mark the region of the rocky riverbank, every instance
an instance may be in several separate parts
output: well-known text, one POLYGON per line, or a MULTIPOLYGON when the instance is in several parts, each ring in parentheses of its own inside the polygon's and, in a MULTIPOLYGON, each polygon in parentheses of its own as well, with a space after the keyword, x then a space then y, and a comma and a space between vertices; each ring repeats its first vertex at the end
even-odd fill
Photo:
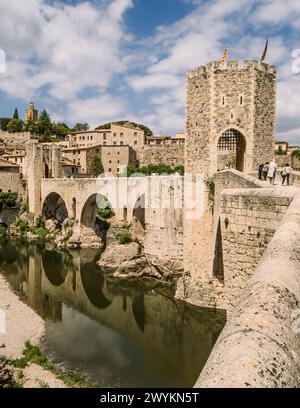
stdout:
POLYGON ((0 310, 1 314, 0 337, 0 354, 1 358, 0 373, 0 387, 10 386, 15 386, 27 388, 41 388, 46 384, 50 387, 65 387, 64 383, 56 378, 53 374, 34 364, 29 364, 23 369, 12 362, 20 362, 24 357, 23 352, 26 347, 26 343, 34 345, 37 345, 43 337, 45 328, 43 320, 31 309, 20 300, 17 295, 12 292, 4 277, 0 275, 0 310))

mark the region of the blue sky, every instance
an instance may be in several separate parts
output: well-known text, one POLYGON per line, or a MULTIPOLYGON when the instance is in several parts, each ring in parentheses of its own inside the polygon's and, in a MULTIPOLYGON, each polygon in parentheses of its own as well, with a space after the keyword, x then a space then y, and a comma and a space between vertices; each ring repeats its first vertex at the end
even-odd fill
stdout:
POLYGON ((300 143, 300 117, 299 113, 300 75, 292 71, 292 65, 296 62, 291 53, 300 48, 300 2, 296 0, 97 0, 90 1, 72 0, 59 1, 55 0, 0 0, 1 13, 0 48, 5 51, 7 60, 7 73, 0 75, 0 116, 10 116, 16 106, 23 117, 28 100, 32 98, 39 109, 46 108, 55 121, 64 121, 70 125, 87 120, 92 127, 110 120, 127 119, 144 123, 158 133, 174 134, 184 128, 185 73, 192 68, 220 58, 225 48, 229 46, 231 59, 260 59, 267 36, 271 37, 267 62, 278 66, 277 119, 277 139, 286 139, 292 143, 300 143))

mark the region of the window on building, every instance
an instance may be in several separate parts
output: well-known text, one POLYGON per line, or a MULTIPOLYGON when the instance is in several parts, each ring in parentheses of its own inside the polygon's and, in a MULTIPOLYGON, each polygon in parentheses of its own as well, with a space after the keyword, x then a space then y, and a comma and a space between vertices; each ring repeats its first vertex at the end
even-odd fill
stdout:
POLYGON ((117 168, 117 172, 119 173, 119 168, 117 168))
POLYGON ((225 96, 222 96, 222 104, 224 107, 225 103, 225 96))
POLYGON ((240 105, 243 105, 243 96, 240 96, 240 105))
POLYGON ((104 142, 103 141, 103 145, 106 145, 108 143, 104 142))
POLYGON ((117 163, 119 164, 120 162, 118 159, 117 163))
POLYGON ((103 136, 103 140, 106 140, 106 133, 104 133, 103 136))
POLYGON ((115 141, 112 143, 115 145, 117 145, 117 142, 115 141))
POLYGON ((110 168, 107 170, 110 172, 113 170, 110 168))
POLYGON ((136 132, 134 132, 134 136, 137 137, 138 135, 138 133, 136 132))
POLYGON ((116 137, 118 135, 115 133, 113 133, 113 136, 116 137))
POLYGON ((137 145, 138 142, 136 141, 134 141, 134 145, 137 145))
POLYGON ((110 165, 112 162, 110 159, 109 161, 110 165))
POLYGON ((121 132, 120 135, 122 138, 124 135, 124 133, 121 132))
POLYGON ((124 145, 124 142, 122 141, 121 140, 120 145, 124 145))

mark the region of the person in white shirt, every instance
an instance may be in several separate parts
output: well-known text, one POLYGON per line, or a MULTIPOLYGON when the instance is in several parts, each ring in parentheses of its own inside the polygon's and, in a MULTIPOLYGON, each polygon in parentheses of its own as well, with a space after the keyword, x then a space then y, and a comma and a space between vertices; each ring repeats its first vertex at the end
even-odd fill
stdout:
POLYGON ((268 176, 270 183, 270 184, 274 185, 275 178, 276 174, 276 171, 278 167, 275 161, 276 160, 274 160, 270 163, 268 172, 268 176))
POLYGON ((282 185, 284 185, 285 181, 286 180, 287 180, 287 184, 289 187, 290 183, 290 177, 293 171, 291 167, 290 168, 289 163, 286 163, 281 173, 282 177, 282 185))

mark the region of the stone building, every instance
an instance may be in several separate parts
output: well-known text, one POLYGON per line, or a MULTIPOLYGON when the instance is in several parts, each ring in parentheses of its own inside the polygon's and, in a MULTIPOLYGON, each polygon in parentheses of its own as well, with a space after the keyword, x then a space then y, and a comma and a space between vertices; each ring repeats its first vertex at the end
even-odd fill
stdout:
POLYGON ((177 145, 184 146, 185 142, 185 134, 183 133, 177 133, 175 137, 167 136, 163 135, 157 136, 147 136, 146 139, 146 144, 150 146, 172 146, 177 145))
POLYGON ((0 158, 0 193, 3 192, 19 192, 20 188, 20 169, 18 165, 9 162, 0 158))
POLYGON ((243 66, 239 66, 239 61, 228 61, 226 69, 222 69, 219 62, 214 62, 189 72, 187 79, 186 121, 186 170, 192 172, 204 172, 206 176, 212 176, 224 162, 227 151, 229 161, 233 161, 236 169, 248 173, 254 171, 261 162, 269 161, 274 157, 275 145, 276 76, 276 68, 253 61, 245 61, 243 66))
POLYGON ((27 167, 26 160, 26 151, 24 146, 12 146, 14 147, 9 147, 5 148, 4 152, 1 156, 3 159, 8 161, 19 166, 20 168, 21 178, 25 178, 27 176, 26 171, 27 167))
POLYGON ((281 154, 279 153, 286 155, 288 152, 289 144, 287 142, 283 141, 276 141, 275 144, 275 152, 281 154))
POLYGON ((128 123, 123 125, 111 124, 110 129, 103 129, 91 131, 79 132, 74 132, 69 135, 69 147, 86 147, 96 145, 109 146, 124 145, 128 145, 134 148, 142 147, 145 143, 145 132, 139 128, 134 127, 131 123, 128 123))
POLYGON ((129 145, 114 145, 110 146, 97 145, 93 146, 73 148, 68 148, 62 149, 63 157, 67 159, 79 167, 79 173, 87 175, 87 176, 91 174, 91 164, 94 156, 100 157, 104 172, 104 173, 116 176, 121 175, 129 164, 136 165, 136 152, 129 145))

